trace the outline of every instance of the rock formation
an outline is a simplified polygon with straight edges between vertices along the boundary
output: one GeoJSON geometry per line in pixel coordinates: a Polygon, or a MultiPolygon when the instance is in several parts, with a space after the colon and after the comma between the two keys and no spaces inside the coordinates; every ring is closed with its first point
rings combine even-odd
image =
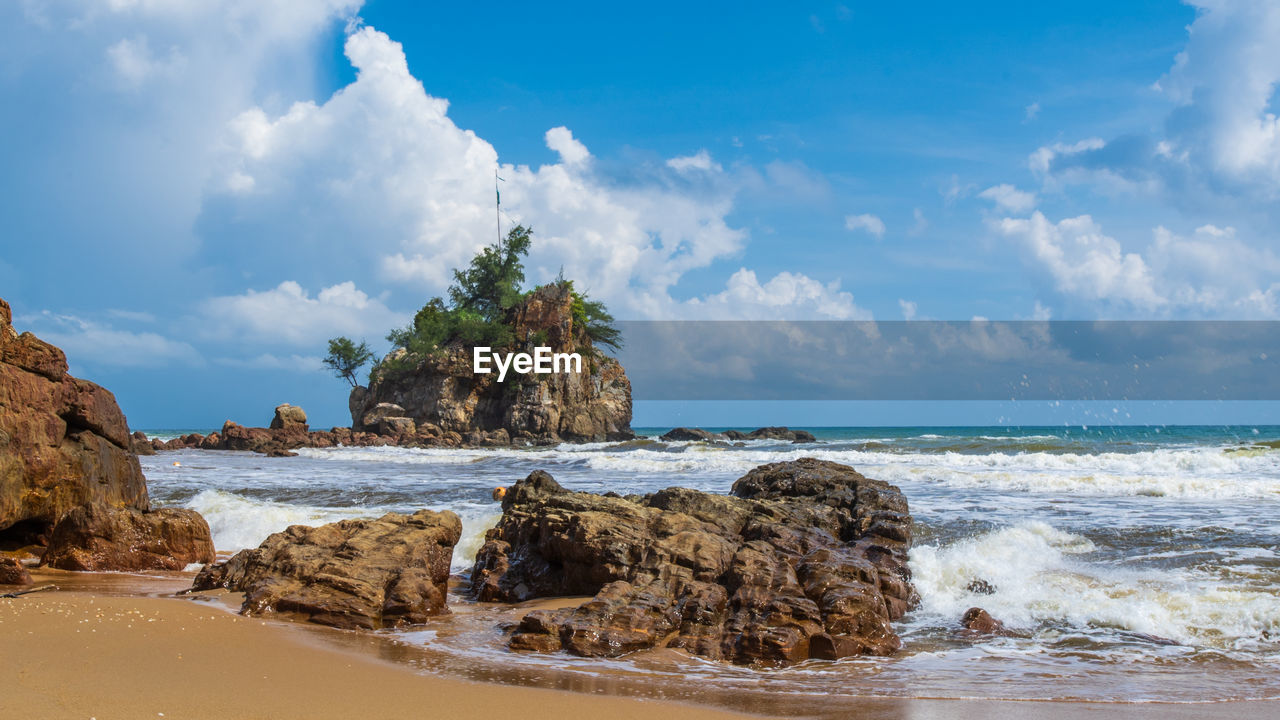
{"type": "Polygon", "coordinates": [[[1005,628],[1002,622],[994,618],[984,609],[977,607],[972,607],[965,612],[961,620],[961,624],[964,629],[978,635],[998,635],[1005,634],[1005,628]]]}
{"type": "Polygon", "coordinates": [[[148,509],[149,501],[145,482],[124,417],[112,393],[95,384],[71,377],[63,351],[27,333],[18,334],[13,326],[10,306],[0,299],[0,537],[11,534],[44,535],[68,511],[88,502],[114,508],[148,509]]]}
{"type": "Polygon", "coordinates": [[[308,429],[307,415],[301,407],[294,406],[288,403],[284,403],[275,408],[273,418],[268,428],[274,430],[285,430],[297,428],[306,433],[308,429]]]}
{"type": "Polygon", "coordinates": [[[453,547],[461,536],[461,522],[454,513],[421,510],[411,515],[389,513],[377,519],[346,520],[318,527],[296,525],[268,537],[258,548],[241,551],[225,563],[206,566],[194,581],[193,590],[227,589],[246,593],[240,612],[255,615],[273,612],[339,628],[376,629],[424,622],[428,617],[446,612],[445,601],[453,547]]]}
{"type": "Polygon", "coordinates": [[[32,579],[28,571],[24,565],[16,559],[10,558],[0,558],[0,585],[28,585],[32,584],[32,579]]]}
{"type": "Polygon", "coordinates": [[[659,439],[666,442],[679,441],[700,441],[709,442],[730,440],[734,441],[762,439],[786,440],[795,443],[807,443],[816,442],[816,437],[806,430],[792,430],[786,427],[775,426],[761,428],[748,432],[729,430],[723,433],[715,433],[699,428],[678,427],[662,435],[659,439]]]}
{"type": "Polygon", "coordinates": [[[471,445],[573,441],[625,440],[635,437],[630,428],[632,409],[630,382],[619,362],[596,351],[584,328],[575,324],[569,287],[552,284],[536,290],[511,311],[513,333],[517,340],[517,350],[527,352],[535,346],[549,347],[553,353],[580,353],[583,371],[542,374],[509,372],[502,383],[496,373],[474,374],[472,348],[460,343],[447,346],[431,357],[411,358],[403,348],[392,352],[374,371],[371,386],[354,388],[350,400],[353,430],[393,436],[420,435],[428,439],[455,434],[471,445]]]}
{"type": "Polygon", "coordinates": [[[546,473],[538,470],[504,493],[502,520],[487,535],[472,573],[472,592],[478,600],[513,602],[548,596],[591,595],[592,599],[575,608],[528,613],[509,640],[513,650],[563,651],[585,656],[614,656],[640,649],[664,646],[737,663],[785,664],[811,658],[835,658],[859,654],[888,655],[901,646],[890,622],[901,617],[914,599],[906,564],[912,529],[906,501],[896,486],[864,477],[847,466],[808,458],[758,467],[734,483],[731,497],[673,487],[644,497],[568,492],[546,473]]]}
{"type": "Polygon", "coordinates": [[[215,552],[208,523],[195,510],[166,508],[143,512],[129,508],[109,508],[87,504],[71,510],[55,526],[41,564],[65,570],[100,571],[181,570],[193,563],[208,563],[214,560],[215,552]]]}

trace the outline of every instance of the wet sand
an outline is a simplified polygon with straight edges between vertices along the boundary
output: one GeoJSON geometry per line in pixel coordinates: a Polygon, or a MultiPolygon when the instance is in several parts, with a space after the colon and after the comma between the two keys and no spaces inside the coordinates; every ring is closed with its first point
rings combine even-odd
{"type": "MultiPolygon", "coordinates": [[[[339,632],[237,616],[214,604],[182,599],[128,595],[129,591],[155,594],[170,591],[185,582],[177,578],[142,579],[137,576],[83,575],[63,580],[63,590],[0,600],[0,716],[39,718],[205,718],[232,719],[457,717],[462,718],[623,718],[706,719],[750,716],[698,705],[468,681],[419,670],[408,663],[384,661],[386,642],[368,633],[339,632]]],[[[1280,703],[1160,704],[1142,705],[999,701],[868,699],[829,705],[811,699],[769,704],[772,713],[800,717],[860,717],[874,720],[1078,718],[1251,718],[1280,716],[1280,703]]],[[[708,703],[724,705],[723,698],[706,697],[708,703]]]]}

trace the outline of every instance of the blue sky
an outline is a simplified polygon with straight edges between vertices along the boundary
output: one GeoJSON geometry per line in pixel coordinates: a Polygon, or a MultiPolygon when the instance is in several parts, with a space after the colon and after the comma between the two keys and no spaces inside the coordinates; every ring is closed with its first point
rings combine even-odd
{"type": "Polygon", "coordinates": [[[0,295],[13,305],[20,325],[67,348],[74,370],[115,390],[134,427],[217,426],[225,418],[263,424],[278,401],[302,404],[317,425],[346,424],[345,389],[317,366],[326,338],[343,333],[375,342],[448,283],[447,271],[493,238],[492,172],[502,166],[505,222],[527,222],[537,231],[529,279],[546,281],[561,268],[630,319],[1276,319],[1280,291],[1275,228],[1280,157],[1274,86],[1280,75],[1280,8],[1268,2],[957,3],[649,4],[640,9],[584,3],[467,5],[348,0],[180,3],[161,0],[62,3],[16,2],[0,7],[0,130],[9,139],[0,169],[0,295]]]}

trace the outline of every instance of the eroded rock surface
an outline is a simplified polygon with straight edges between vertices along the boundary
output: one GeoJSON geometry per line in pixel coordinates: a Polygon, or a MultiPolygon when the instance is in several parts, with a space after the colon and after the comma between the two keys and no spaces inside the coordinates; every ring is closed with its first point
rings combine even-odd
{"type": "Polygon", "coordinates": [[[19,334],[13,327],[10,305],[0,299],[0,535],[14,526],[51,528],[67,511],[89,502],[111,507],[149,508],[145,479],[134,452],[127,424],[113,394],[98,385],[70,376],[63,351],[28,333],[19,334]]]}
{"type": "Polygon", "coordinates": [[[859,654],[888,655],[901,646],[890,622],[901,617],[914,598],[906,562],[912,526],[905,498],[895,486],[864,477],[848,466],[808,458],[758,467],[735,483],[730,497],[673,487],[650,495],[625,497],[566,491],[546,472],[536,471],[504,493],[502,520],[487,536],[472,573],[472,592],[478,600],[513,602],[548,596],[591,595],[592,599],[576,608],[528,613],[509,640],[516,650],[563,651],[586,656],[613,656],[650,647],[681,648],[696,655],[740,663],[784,664],[811,658],[835,658],[859,654]]]}
{"type": "Polygon", "coordinates": [[[258,548],[241,551],[224,563],[207,566],[196,578],[192,590],[223,588],[246,593],[241,613],[255,615],[273,612],[339,628],[376,629],[424,622],[428,617],[446,612],[446,593],[453,548],[461,535],[461,522],[454,513],[421,510],[411,515],[389,513],[377,519],[352,519],[316,527],[296,525],[268,537],[258,548]]]}
{"type": "Polygon", "coordinates": [[[208,563],[214,561],[215,553],[208,524],[200,514],[190,509],[162,508],[144,512],[133,509],[85,505],[69,511],[55,526],[41,564],[65,570],[92,571],[181,570],[193,563],[208,563]]]}
{"type": "Polygon", "coordinates": [[[0,585],[28,585],[32,584],[32,579],[27,569],[21,562],[16,559],[10,558],[0,558],[0,585]]]}

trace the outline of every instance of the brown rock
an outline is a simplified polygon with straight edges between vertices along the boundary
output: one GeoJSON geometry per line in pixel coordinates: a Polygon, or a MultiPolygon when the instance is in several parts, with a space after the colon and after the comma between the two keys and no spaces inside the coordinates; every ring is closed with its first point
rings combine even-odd
{"type": "Polygon", "coordinates": [[[26,567],[18,560],[11,558],[0,558],[0,585],[28,585],[32,583],[32,579],[26,567]]]}
{"type": "Polygon", "coordinates": [[[130,445],[132,450],[136,455],[145,456],[155,455],[156,451],[152,443],[142,431],[136,431],[131,436],[130,445]]]}
{"type": "Polygon", "coordinates": [[[94,384],[68,376],[65,357],[60,350],[28,333],[18,334],[11,324],[11,310],[0,299],[0,539],[12,532],[28,532],[39,525],[37,535],[45,532],[70,509],[85,503],[143,509],[150,507],[145,482],[124,417],[112,393],[94,384]]]}
{"type": "Polygon", "coordinates": [[[275,430],[299,428],[305,433],[308,429],[306,412],[300,407],[285,403],[276,407],[273,418],[269,425],[269,429],[275,430]]]}
{"type": "Polygon", "coordinates": [[[659,439],[666,442],[685,441],[709,441],[722,440],[726,439],[726,435],[711,432],[698,428],[692,428],[678,427],[662,435],[659,439]]]}
{"type": "Polygon", "coordinates": [[[988,612],[981,608],[973,607],[965,612],[961,620],[961,624],[965,629],[975,633],[984,635],[1003,634],[1005,630],[1003,623],[993,618],[988,612]]]}
{"type": "Polygon", "coordinates": [[[191,563],[211,563],[215,555],[208,524],[196,511],[187,509],[164,508],[143,512],[128,508],[115,509],[94,505],[86,505],[71,510],[55,526],[42,565],[66,570],[95,571],[181,570],[191,563]]]}
{"type": "Polygon", "coordinates": [[[546,596],[591,595],[592,599],[576,608],[526,616],[509,641],[513,650],[563,649],[578,655],[612,656],[642,648],[677,647],[705,657],[743,663],[787,664],[811,657],[832,658],[858,654],[891,655],[901,644],[890,623],[901,617],[913,599],[906,562],[911,522],[905,499],[895,486],[863,477],[848,466],[808,459],[759,467],[733,484],[733,498],[674,487],[639,498],[567,492],[546,472],[536,471],[503,494],[503,518],[487,535],[472,573],[472,592],[479,600],[520,601],[546,596]]]}
{"type": "Polygon", "coordinates": [[[454,513],[421,510],[409,516],[389,513],[378,519],[346,520],[318,527],[296,525],[268,537],[258,548],[239,552],[225,563],[207,566],[196,578],[193,590],[224,588],[247,593],[240,612],[253,615],[275,612],[308,621],[343,628],[375,629],[423,622],[430,616],[448,612],[445,603],[452,551],[461,534],[461,522],[454,513]]]}
{"type": "Polygon", "coordinates": [[[435,425],[442,443],[460,443],[462,438],[480,432],[474,445],[497,441],[492,432],[505,429],[509,441],[535,442],[628,440],[635,436],[630,427],[632,407],[630,382],[619,362],[596,351],[585,329],[574,322],[570,288],[554,284],[536,289],[511,311],[508,320],[516,338],[528,339],[513,348],[497,348],[501,351],[532,352],[533,346],[549,347],[553,353],[579,353],[582,359],[582,372],[539,374],[508,374],[503,383],[497,382],[497,374],[474,374],[472,348],[461,343],[442,348],[439,353],[425,358],[410,357],[403,348],[392,351],[372,374],[369,388],[355,387],[349,399],[354,431],[377,430],[382,417],[409,417],[419,426],[435,425]],[[377,410],[386,404],[396,408],[385,412],[377,410]],[[459,441],[448,440],[455,433],[459,441]]]}

